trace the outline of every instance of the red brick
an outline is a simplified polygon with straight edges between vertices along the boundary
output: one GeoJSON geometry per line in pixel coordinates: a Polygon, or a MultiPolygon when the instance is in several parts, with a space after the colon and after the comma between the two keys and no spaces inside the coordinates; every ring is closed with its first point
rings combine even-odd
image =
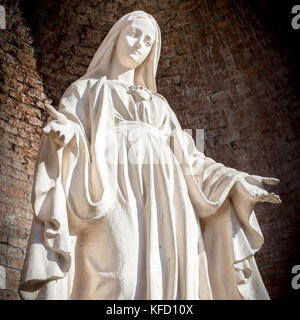
{"type": "Polygon", "coordinates": [[[23,239],[17,238],[10,236],[8,238],[8,243],[13,246],[20,248],[26,248],[27,244],[27,239],[23,239]]]}
{"type": "Polygon", "coordinates": [[[10,223],[13,225],[18,226],[25,229],[30,230],[31,226],[31,220],[29,220],[22,218],[17,217],[13,217],[10,219],[10,223]]]}
{"type": "Polygon", "coordinates": [[[44,126],[44,122],[35,117],[28,116],[26,117],[28,122],[33,125],[40,127],[43,127],[44,126]]]}
{"type": "Polygon", "coordinates": [[[8,123],[0,119],[0,127],[1,127],[6,131],[15,135],[19,132],[18,131],[16,127],[12,126],[8,123]]]}
{"type": "Polygon", "coordinates": [[[22,256],[22,250],[20,248],[16,248],[9,246],[8,245],[7,251],[7,255],[8,257],[17,258],[21,258],[22,256]]]}
{"type": "Polygon", "coordinates": [[[15,149],[15,151],[20,153],[32,159],[36,159],[37,157],[37,150],[34,150],[26,149],[20,146],[16,146],[15,149]]]}
{"type": "Polygon", "coordinates": [[[7,265],[7,260],[6,255],[4,255],[0,254],[0,265],[5,266],[7,265]]]}
{"type": "Polygon", "coordinates": [[[7,279],[18,281],[20,280],[21,275],[20,271],[14,270],[15,269],[6,268],[6,275],[7,279]]]}
{"type": "Polygon", "coordinates": [[[7,256],[8,248],[7,244],[1,244],[0,242],[0,255],[7,256]]]}
{"type": "Polygon", "coordinates": [[[29,76],[28,75],[25,79],[25,83],[29,85],[29,86],[34,88],[42,92],[43,90],[43,83],[40,81],[36,79],[29,76]]]}
{"type": "Polygon", "coordinates": [[[29,197],[29,193],[19,189],[14,188],[16,187],[6,186],[0,185],[0,190],[4,190],[4,191],[8,196],[15,197],[19,199],[26,200],[28,200],[29,197]]]}
{"type": "Polygon", "coordinates": [[[7,257],[7,266],[11,268],[18,269],[16,270],[21,270],[23,266],[23,259],[21,258],[7,257]]]}
{"type": "Polygon", "coordinates": [[[26,173],[15,170],[12,166],[6,166],[5,169],[5,171],[0,168],[0,172],[3,173],[7,174],[7,175],[17,179],[23,181],[27,182],[28,180],[28,174],[26,173]]]}
{"type": "Polygon", "coordinates": [[[1,232],[0,233],[0,243],[5,243],[3,244],[7,243],[8,240],[7,235],[6,235],[1,232]]]}
{"type": "Polygon", "coordinates": [[[27,93],[30,97],[35,98],[39,100],[46,100],[47,98],[47,97],[44,93],[33,88],[32,88],[30,89],[29,89],[27,93]]]}
{"type": "Polygon", "coordinates": [[[22,72],[27,75],[32,77],[38,80],[42,80],[40,75],[39,71],[34,69],[31,67],[27,65],[21,65],[21,67],[20,67],[22,72]]]}
{"type": "Polygon", "coordinates": [[[20,297],[18,293],[16,292],[15,292],[8,290],[0,290],[0,300],[20,300],[20,297]]]}
{"type": "Polygon", "coordinates": [[[20,133],[22,132],[33,133],[35,132],[35,129],[31,125],[24,121],[14,118],[10,118],[9,121],[14,127],[18,128],[20,133]]]}
{"type": "Polygon", "coordinates": [[[12,279],[6,278],[6,288],[7,290],[11,290],[15,292],[17,292],[19,288],[19,282],[18,280],[14,280],[12,279]]]}
{"type": "Polygon", "coordinates": [[[18,55],[18,58],[22,64],[25,64],[31,67],[36,67],[37,63],[37,62],[36,58],[21,51],[19,51],[17,57],[18,55]]]}

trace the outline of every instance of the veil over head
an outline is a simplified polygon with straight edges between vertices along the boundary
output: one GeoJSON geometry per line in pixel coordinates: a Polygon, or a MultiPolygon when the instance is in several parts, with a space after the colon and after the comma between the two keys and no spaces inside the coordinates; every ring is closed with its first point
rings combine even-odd
{"type": "Polygon", "coordinates": [[[161,33],[157,22],[151,15],[141,11],[135,11],[125,15],[114,24],[96,52],[90,64],[86,73],[81,79],[96,78],[109,77],[112,61],[113,63],[114,48],[118,40],[119,35],[126,25],[135,19],[148,19],[152,22],[155,32],[155,38],[150,52],[142,64],[135,69],[134,80],[135,84],[143,86],[155,92],[156,92],[156,84],[155,79],[161,48],[161,33]]]}

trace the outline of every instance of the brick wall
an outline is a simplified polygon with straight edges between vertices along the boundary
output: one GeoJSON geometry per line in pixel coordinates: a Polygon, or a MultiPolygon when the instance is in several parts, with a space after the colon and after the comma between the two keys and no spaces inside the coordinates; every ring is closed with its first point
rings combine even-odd
{"type": "Polygon", "coordinates": [[[0,225],[0,265],[5,266],[6,290],[0,290],[0,299],[18,299],[17,290],[31,224],[32,213],[30,199],[30,194],[41,129],[46,119],[45,113],[43,109],[46,97],[43,86],[42,78],[38,70],[34,47],[34,39],[30,28],[23,17],[17,1],[6,1],[4,5],[6,12],[6,30],[0,30],[1,35],[0,60],[1,71],[0,76],[0,136],[0,225]]]}
{"type": "Polygon", "coordinates": [[[270,1],[222,0],[180,1],[176,0],[164,1],[127,1],[65,0],[60,2],[51,0],[29,1],[7,1],[3,2],[7,13],[7,30],[1,30],[0,46],[0,135],[0,265],[6,268],[6,289],[0,290],[0,299],[18,299],[17,289],[31,224],[31,214],[30,194],[41,131],[47,118],[44,105],[52,101],[55,106],[68,85],[84,74],[93,55],[110,28],[116,20],[128,12],[139,9],[149,12],[157,19],[162,31],[162,51],[158,72],[158,91],[166,97],[184,128],[201,128],[205,130],[205,153],[228,166],[254,174],[278,177],[282,183],[271,190],[281,194],[283,205],[259,204],[256,211],[265,239],[265,245],[257,255],[257,262],[268,290],[272,298],[287,298],[294,294],[290,286],[292,265],[300,264],[299,249],[299,217],[297,209],[300,191],[299,168],[299,106],[296,83],[297,79],[295,53],[286,36],[285,21],[276,20],[278,11],[270,1]]]}

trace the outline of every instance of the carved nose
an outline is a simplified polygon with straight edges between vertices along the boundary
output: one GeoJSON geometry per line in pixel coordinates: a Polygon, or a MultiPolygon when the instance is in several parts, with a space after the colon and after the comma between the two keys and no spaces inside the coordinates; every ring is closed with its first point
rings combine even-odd
{"type": "Polygon", "coordinates": [[[138,50],[139,49],[141,48],[141,44],[138,42],[136,46],[137,46],[138,50]]]}

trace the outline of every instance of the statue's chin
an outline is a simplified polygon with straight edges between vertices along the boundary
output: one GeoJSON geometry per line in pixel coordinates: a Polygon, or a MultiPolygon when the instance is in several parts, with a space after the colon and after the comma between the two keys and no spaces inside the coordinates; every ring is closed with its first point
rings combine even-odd
{"type": "Polygon", "coordinates": [[[129,68],[134,69],[140,65],[143,61],[143,59],[141,59],[138,53],[131,53],[128,58],[128,67],[131,67],[129,68]]]}

